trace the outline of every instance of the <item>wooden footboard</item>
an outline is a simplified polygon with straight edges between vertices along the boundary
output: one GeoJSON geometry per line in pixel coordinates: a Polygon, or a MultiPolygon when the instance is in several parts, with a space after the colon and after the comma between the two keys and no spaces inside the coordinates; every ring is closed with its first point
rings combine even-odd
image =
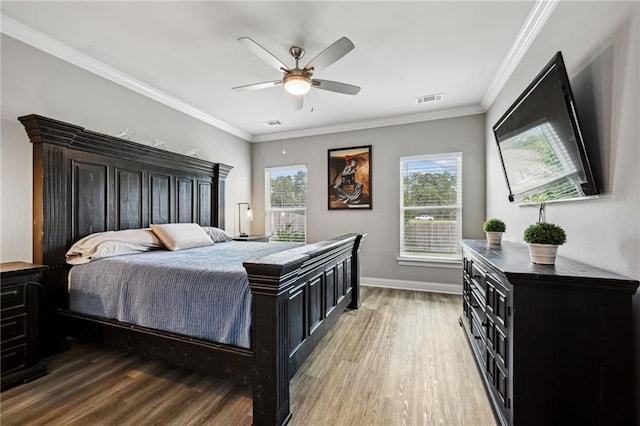
{"type": "Polygon", "coordinates": [[[248,273],[253,299],[253,320],[254,380],[253,385],[254,425],[285,425],[291,417],[290,406],[289,380],[335,322],[346,307],[357,308],[359,291],[359,259],[358,254],[363,235],[351,234],[280,253],[257,260],[243,263],[248,273]]]}

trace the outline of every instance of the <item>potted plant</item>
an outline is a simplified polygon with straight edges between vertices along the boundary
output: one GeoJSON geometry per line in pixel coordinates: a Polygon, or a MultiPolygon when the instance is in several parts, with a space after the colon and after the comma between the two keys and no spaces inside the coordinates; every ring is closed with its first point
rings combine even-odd
{"type": "Polygon", "coordinates": [[[532,263],[541,264],[554,265],[558,247],[566,242],[566,232],[558,225],[546,222],[538,222],[527,227],[524,232],[523,238],[525,242],[529,244],[529,249],[532,263]]]}
{"type": "Polygon", "coordinates": [[[502,235],[506,231],[506,227],[505,223],[501,220],[496,218],[491,218],[486,221],[483,225],[483,229],[486,233],[488,244],[501,244],[502,235]]]}

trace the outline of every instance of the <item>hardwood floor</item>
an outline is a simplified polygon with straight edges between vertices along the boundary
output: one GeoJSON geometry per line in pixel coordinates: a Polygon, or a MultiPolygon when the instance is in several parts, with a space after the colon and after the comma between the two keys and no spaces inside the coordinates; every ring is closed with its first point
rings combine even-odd
{"type": "MultiPolygon", "coordinates": [[[[493,414],[467,343],[457,321],[461,311],[461,300],[459,296],[364,287],[362,291],[362,305],[359,310],[346,312],[293,379],[291,385],[292,425],[495,425],[493,414]]],[[[0,422],[4,425],[59,425],[76,424],[99,425],[188,425],[193,424],[250,425],[252,418],[251,388],[176,368],[120,351],[78,341],[68,352],[43,360],[51,374],[33,382],[16,387],[0,394],[0,422]]]]}

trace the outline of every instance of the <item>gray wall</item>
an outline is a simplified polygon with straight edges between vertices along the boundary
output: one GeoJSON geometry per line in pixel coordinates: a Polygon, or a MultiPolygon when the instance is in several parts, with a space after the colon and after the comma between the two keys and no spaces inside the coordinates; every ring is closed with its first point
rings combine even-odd
{"type": "Polygon", "coordinates": [[[252,182],[253,206],[255,210],[252,232],[258,234],[264,231],[264,168],[269,167],[299,164],[306,164],[308,169],[307,240],[311,242],[350,232],[369,233],[362,251],[362,276],[388,280],[427,283],[454,283],[461,289],[461,269],[398,265],[400,225],[399,194],[399,158],[403,156],[455,152],[463,152],[463,236],[467,238],[483,237],[481,226],[484,220],[485,203],[484,184],[484,143],[484,115],[475,115],[463,117],[294,139],[286,142],[286,155],[282,154],[282,141],[255,143],[252,148],[253,178],[252,182]],[[327,207],[327,149],[372,145],[372,182],[373,210],[329,211],[327,207]]]}
{"type": "Polygon", "coordinates": [[[2,34],[1,67],[2,111],[0,157],[0,231],[1,235],[0,258],[2,262],[19,260],[32,261],[32,230],[31,226],[32,196],[32,148],[24,129],[16,117],[34,113],[79,125],[94,130],[109,129],[114,135],[128,128],[135,141],[162,139],[169,150],[184,154],[193,149],[198,149],[200,158],[224,163],[234,166],[228,179],[227,194],[227,230],[233,232],[235,202],[248,199],[250,195],[250,144],[246,142],[113,83],[10,38],[2,34]]]}
{"type": "MultiPolygon", "coordinates": [[[[639,89],[640,35],[638,30],[640,19],[640,2],[561,2],[486,115],[487,163],[487,215],[501,217],[507,224],[506,240],[520,241],[524,228],[537,220],[537,209],[508,205],[507,191],[491,127],[557,50],[562,51],[577,102],[578,112],[583,123],[585,140],[595,147],[596,154],[589,158],[601,176],[601,184],[604,195],[597,200],[552,204],[547,204],[547,220],[561,225],[567,230],[568,242],[559,249],[559,255],[568,257],[636,279],[640,279],[640,172],[639,89]]],[[[634,297],[634,334],[637,383],[640,387],[640,297],[637,293],[634,297]]]]}

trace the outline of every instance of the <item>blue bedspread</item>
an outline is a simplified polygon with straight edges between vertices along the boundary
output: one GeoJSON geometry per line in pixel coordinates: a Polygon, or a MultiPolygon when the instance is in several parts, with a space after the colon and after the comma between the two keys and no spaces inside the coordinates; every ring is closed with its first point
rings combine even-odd
{"type": "Polygon", "coordinates": [[[242,265],[243,261],[259,258],[300,245],[291,243],[270,243],[229,241],[211,246],[177,251],[163,250],[112,257],[73,267],[69,275],[70,311],[118,320],[123,322],[250,349],[251,297],[247,274],[242,265]]]}

